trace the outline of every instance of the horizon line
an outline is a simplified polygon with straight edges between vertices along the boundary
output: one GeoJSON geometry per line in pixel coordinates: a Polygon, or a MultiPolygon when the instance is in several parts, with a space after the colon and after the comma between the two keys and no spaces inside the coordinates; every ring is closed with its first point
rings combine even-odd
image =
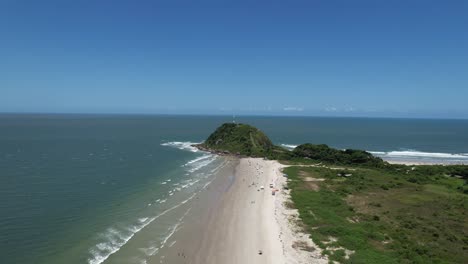
{"type": "Polygon", "coordinates": [[[351,118],[374,119],[402,119],[435,120],[468,120],[468,117],[422,117],[418,116],[414,117],[402,116],[359,116],[361,115],[353,116],[329,115],[315,115],[311,114],[307,115],[269,114],[240,114],[210,113],[212,114],[204,113],[140,113],[134,112],[130,113],[120,112],[49,112],[8,112],[0,111],[0,116],[3,115],[65,115],[100,116],[171,116],[216,117],[232,117],[233,115],[237,117],[277,117],[300,118],[351,118]]]}

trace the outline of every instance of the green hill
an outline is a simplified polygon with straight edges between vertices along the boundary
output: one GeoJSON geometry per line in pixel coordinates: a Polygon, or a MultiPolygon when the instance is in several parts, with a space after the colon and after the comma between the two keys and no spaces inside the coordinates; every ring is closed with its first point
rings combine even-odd
{"type": "Polygon", "coordinates": [[[233,154],[237,154],[251,156],[259,156],[259,157],[268,155],[274,148],[274,146],[270,139],[260,130],[252,126],[246,124],[226,123],[216,129],[207,139],[204,143],[200,144],[200,147],[206,149],[213,151],[226,152],[233,154]]]}

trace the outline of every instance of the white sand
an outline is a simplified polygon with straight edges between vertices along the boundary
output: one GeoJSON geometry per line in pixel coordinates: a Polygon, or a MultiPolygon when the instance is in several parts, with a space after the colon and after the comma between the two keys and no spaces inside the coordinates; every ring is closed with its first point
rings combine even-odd
{"type": "Polygon", "coordinates": [[[285,166],[280,164],[276,161],[272,161],[273,165],[273,170],[276,175],[276,184],[281,191],[276,196],[275,206],[276,208],[276,219],[281,231],[280,235],[283,246],[283,254],[286,261],[285,263],[294,263],[301,264],[305,263],[316,264],[322,263],[324,264],[328,263],[328,259],[324,256],[321,255],[321,250],[310,238],[308,234],[305,234],[297,224],[300,222],[298,210],[286,207],[286,203],[290,202],[289,190],[283,190],[283,187],[287,186],[287,178],[283,176],[282,170],[285,166]]]}
{"type": "Polygon", "coordinates": [[[321,256],[319,248],[314,245],[312,241],[295,226],[294,222],[297,217],[297,212],[284,207],[284,203],[290,195],[282,189],[286,181],[281,172],[282,165],[275,161],[266,161],[262,159],[246,158],[240,160],[240,164],[236,167],[235,179],[227,192],[221,198],[221,206],[207,221],[208,229],[200,240],[200,249],[193,259],[193,263],[207,264],[214,263],[234,264],[243,263],[266,263],[270,264],[281,263],[329,263],[326,259],[321,256]],[[272,195],[271,183],[280,191],[272,195]],[[264,185],[263,191],[259,188],[264,185]]]}

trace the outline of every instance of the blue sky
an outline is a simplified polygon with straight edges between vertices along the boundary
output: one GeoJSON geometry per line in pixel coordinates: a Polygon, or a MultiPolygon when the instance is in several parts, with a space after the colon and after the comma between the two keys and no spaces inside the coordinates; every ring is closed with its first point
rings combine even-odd
{"type": "Polygon", "coordinates": [[[103,1],[35,1],[5,0],[0,3],[0,112],[152,113],[314,115],[333,116],[449,117],[468,119],[468,1],[312,1],[103,1]]]}

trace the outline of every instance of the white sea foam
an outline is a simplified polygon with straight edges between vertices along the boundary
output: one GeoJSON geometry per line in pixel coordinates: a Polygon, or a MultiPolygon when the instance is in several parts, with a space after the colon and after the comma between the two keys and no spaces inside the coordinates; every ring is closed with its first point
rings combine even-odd
{"type": "Polygon", "coordinates": [[[280,144],[281,146],[287,149],[292,150],[298,146],[299,145],[285,144],[280,144]]]}
{"type": "Polygon", "coordinates": [[[214,180],[215,179],[212,179],[206,183],[205,184],[202,188],[202,189],[206,189],[214,180]]]}
{"type": "Polygon", "coordinates": [[[216,156],[212,156],[212,158],[207,160],[200,161],[196,163],[193,163],[191,167],[188,171],[191,173],[192,173],[199,170],[204,167],[210,164],[218,158],[216,156]]]}
{"type": "Polygon", "coordinates": [[[174,147],[183,150],[187,150],[193,152],[199,152],[201,151],[191,145],[198,144],[200,144],[200,141],[199,143],[193,142],[179,142],[175,141],[177,142],[167,142],[160,144],[164,146],[174,147]]]}
{"type": "Polygon", "coordinates": [[[218,172],[221,168],[225,166],[228,162],[227,160],[224,160],[221,164],[210,171],[210,173],[214,174],[218,172]]]}
{"type": "MultiPolygon", "coordinates": [[[[443,159],[454,160],[452,159],[461,160],[468,160],[468,153],[451,153],[429,152],[425,152],[414,150],[404,150],[400,151],[387,151],[389,152],[381,151],[369,151],[370,153],[383,158],[424,158],[443,159]]],[[[291,150],[297,147],[299,145],[285,144],[280,145],[291,150]]]]}
{"type": "MultiPolygon", "coordinates": [[[[109,228],[99,236],[102,242],[98,243],[89,250],[91,256],[88,260],[88,264],[98,264],[102,263],[112,255],[118,251],[139,232],[148,225],[160,217],[190,201],[199,193],[197,191],[185,200],[174,206],[153,217],[145,217],[137,219],[136,223],[126,227],[122,227],[114,226],[109,228]]],[[[188,173],[193,173],[213,163],[218,157],[211,154],[205,154],[190,161],[183,165],[188,173]]],[[[168,234],[162,241],[159,247],[152,246],[143,250],[147,256],[156,254],[167,242],[172,235],[176,232],[182,222],[183,218],[190,211],[188,210],[175,226],[173,226],[168,234]]],[[[169,192],[170,197],[177,191],[192,186],[202,180],[202,178],[208,178],[209,175],[198,173],[195,178],[192,178],[182,183],[177,183],[178,187],[169,192]]],[[[161,145],[173,147],[194,152],[202,152],[190,145],[197,143],[189,142],[168,142],[161,145]]],[[[160,204],[164,203],[168,200],[162,198],[155,201],[160,204]]],[[[224,162],[211,171],[216,171],[226,163],[224,162]]],[[[161,184],[168,184],[170,179],[161,182],[161,184]]],[[[204,185],[202,189],[206,188],[211,182],[211,181],[204,185]]]]}
{"type": "MultiPolygon", "coordinates": [[[[176,224],[168,229],[168,233],[161,241],[159,247],[156,247],[156,245],[152,245],[147,248],[141,248],[140,250],[144,252],[147,257],[152,256],[156,254],[160,249],[164,248],[169,239],[173,236],[176,231],[179,230],[180,225],[183,223],[183,220],[190,211],[191,209],[190,207],[184,214],[177,222],[176,224]]],[[[176,242],[175,240],[168,245],[168,247],[172,247],[176,242]]]]}
{"type": "Polygon", "coordinates": [[[374,155],[385,155],[386,153],[387,152],[374,151],[370,151],[368,152],[374,155]]]}
{"type": "Polygon", "coordinates": [[[142,248],[139,250],[143,251],[146,256],[152,256],[156,254],[159,250],[159,248],[154,246],[151,246],[147,248],[142,248]]]}
{"type": "MultiPolygon", "coordinates": [[[[185,163],[182,167],[187,167],[188,169],[187,168],[188,173],[192,173],[199,170],[204,167],[208,165],[217,159],[218,158],[214,155],[210,154],[206,154],[206,155],[201,156],[189,161],[185,163]]],[[[165,143],[160,144],[164,146],[174,147],[183,150],[187,150],[193,152],[201,152],[201,151],[191,145],[198,144],[200,143],[192,142],[167,142],[165,143]]]]}
{"type": "Polygon", "coordinates": [[[149,218],[144,221],[134,225],[129,226],[126,228],[119,228],[119,230],[113,227],[109,228],[102,234],[99,236],[105,239],[105,242],[98,243],[90,249],[91,258],[88,259],[88,264],[99,264],[103,262],[110,256],[115,253],[139,232],[144,228],[155,220],[186,203],[194,198],[197,193],[195,193],[185,200],[174,206],[151,218],[149,218]]]}
{"type": "Polygon", "coordinates": [[[168,235],[164,238],[161,244],[161,247],[159,248],[163,248],[167,242],[170,237],[176,232],[179,225],[179,221],[177,224],[172,227],[171,228],[168,235]]]}
{"type": "Polygon", "coordinates": [[[200,177],[199,179],[196,179],[186,180],[181,187],[183,189],[190,187],[197,183],[201,181],[200,177]]]}
{"type": "Polygon", "coordinates": [[[138,225],[129,227],[128,230],[121,230],[119,231],[113,228],[107,229],[106,233],[102,234],[101,236],[105,237],[106,242],[99,243],[93,247],[90,251],[92,258],[88,259],[88,264],[99,264],[105,261],[108,257],[116,252],[124,245],[138,232],[148,224],[149,222],[138,225]]]}
{"type": "Polygon", "coordinates": [[[167,242],[178,229],[186,215],[190,212],[191,208],[190,207],[178,221],[170,230],[169,234],[164,238],[161,244],[160,248],[163,248],[167,242]]]}
{"type": "Polygon", "coordinates": [[[461,160],[468,160],[468,155],[466,154],[447,153],[429,152],[424,152],[409,150],[405,151],[391,151],[387,152],[371,151],[369,152],[371,153],[384,158],[386,157],[391,158],[426,158],[441,159],[454,160],[452,159],[461,160]]]}
{"type": "Polygon", "coordinates": [[[198,157],[194,159],[189,161],[183,165],[181,166],[185,167],[197,162],[208,158],[213,157],[213,155],[209,154],[205,155],[204,155],[200,157],[198,157]]]}

